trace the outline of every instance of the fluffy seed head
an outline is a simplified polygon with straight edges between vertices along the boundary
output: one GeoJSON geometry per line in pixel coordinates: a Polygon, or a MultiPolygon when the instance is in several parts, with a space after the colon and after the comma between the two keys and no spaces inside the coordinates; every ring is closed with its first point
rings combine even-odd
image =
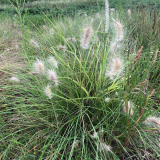
{"type": "Polygon", "coordinates": [[[115,10],[116,9],[112,8],[110,10],[111,17],[112,16],[115,10]]]}
{"type": "Polygon", "coordinates": [[[51,30],[49,31],[52,36],[54,32],[54,30],[53,29],[49,29],[51,30]]]}
{"type": "Polygon", "coordinates": [[[45,95],[50,99],[53,97],[53,94],[50,88],[50,85],[47,85],[44,90],[45,95]]]}
{"type": "Polygon", "coordinates": [[[119,75],[123,68],[123,63],[121,59],[117,57],[114,57],[110,63],[110,66],[108,72],[107,70],[106,76],[108,77],[112,80],[117,76],[119,75]]]}
{"type": "Polygon", "coordinates": [[[105,3],[105,15],[106,21],[105,28],[105,32],[108,33],[109,25],[109,5],[108,0],[106,0],[105,3]]]}
{"type": "Polygon", "coordinates": [[[31,39],[30,42],[34,47],[38,48],[39,46],[37,42],[35,41],[33,40],[35,39],[31,39]]]}
{"type": "Polygon", "coordinates": [[[98,137],[98,133],[96,132],[94,132],[93,135],[89,135],[94,139],[97,139],[98,137]]]}
{"type": "Polygon", "coordinates": [[[48,78],[52,81],[54,81],[55,85],[58,86],[58,78],[55,71],[53,70],[49,70],[48,73],[48,78]]]}
{"type": "Polygon", "coordinates": [[[47,28],[45,25],[41,27],[44,29],[45,31],[47,28]]]}
{"type": "Polygon", "coordinates": [[[35,72],[37,72],[39,74],[44,74],[45,71],[44,62],[37,59],[37,60],[38,61],[34,62],[34,66],[33,64],[35,72]]]}
{"type": "Polygon", "coordinates": [[[89,47],[90,42],[92,35],[92,27],[93,19],[92,19],[89,26],[84,29],[83,37],[81,41],[81,47],[84,49],[88,49],[89,47]]]}
{"type": "Polygon", "coordinates": [[[155,63],[156,59],[157,59],[158,49],[157,49],[154,57],[153,64],[155,63]]]}
{"type": "Polygon", "coordinates": [[[19,77],[14,76],[9,79],[12,81],[20,82],[21,81],[17,78],[19,77]]]}
{"type": "Polygon", "coordinates": [[[105,97],[105,102],[109,103],[110,102],[110,98],[108,96],[106,99],[105,97]]]}
{"type": "Polygon", "coordinates": [[[113,12],[116,10],[113,8],[111,8],[110,11],[113,12]]]}
{"type": "Polygon", "coordinates": [[[99,145],[100,150],[106,152],[104,153],[111,152],[112,152],[111,149],[110,145],[109,147],[105,142],[100,142],[99,145]]]}
{"type": "Polygon", "coordinates": [[[55,58],[56,57],[50,56],[48,60],[50,64],[51,64],[56,68],[58,68],[58,63],[55,58]]]}
{"type": "Polygon", "coordinates": [[[116,42],[122,41],[124,37],[123,32],[123,27],[121,23],[117,21],[112,18],[113,20],[116,32],[116,42]]]}
{"type": "Polygon", "coordinates": [[[150,125],[151,124],[155,125],[159,130],[160,128],[160,118],[158,117],[153,116],[149,117],[143,122],[150,125]]]}
{"type": "Polygon", "coordinates": [[[116,92],[115,95],[118,96],[118,92],[116,92]]]}

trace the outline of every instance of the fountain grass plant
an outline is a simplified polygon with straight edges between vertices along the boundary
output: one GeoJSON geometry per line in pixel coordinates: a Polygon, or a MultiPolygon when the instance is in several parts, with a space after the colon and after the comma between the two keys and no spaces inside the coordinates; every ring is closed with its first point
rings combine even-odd
{"type": "Polygon", "coordinates": [[[159,63],[157,60],[158,50],[153,53],[153,57],[143,46],[138,52],[137,42],[134,38],[130,41],[131,38],[126,34],[131,32],[127,30],[122,18],[119,20],[114,17],[110,17],[110,22],[106,33],[106,23],[104,14],[99,18],[94,15],[88,16],[80,15],[73,18],[67,17],[58,20],[52,21],[46,17],[47,24],[39,28],[35,28],[31,31],[30,25],[35,25],[31,21],[29,26],[22,26],[24,18],[21,21],[22,33],[21,38],[23,39],[22,46],[23,55],[25,59],[26,68],[20,73],[16,75],[19,81],[5,79],[7,85],[3,85],[1,114],[0,125],[1,123],[0,144],[0,158],[5,159],[65,159],[69,160],[74,159],[118,159],[125,158],[131,159],[144,157],[150,159],[159,157],[160,142],[158,134],[159,132],[159,121],[158,117],[150,118],[160,110],[156,106],[155,101],[159,94],[160,85],[158,83],[159,78],[158,71],[159,63]],[[82,46],[83,39],[87,44],[87,48],[82,46]]]}

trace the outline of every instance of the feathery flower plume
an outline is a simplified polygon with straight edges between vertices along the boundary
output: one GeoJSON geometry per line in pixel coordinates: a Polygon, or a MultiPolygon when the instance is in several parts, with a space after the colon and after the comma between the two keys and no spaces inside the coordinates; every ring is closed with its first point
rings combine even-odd
{"type": "Polygon", "coordinates": [[[9,79],[12,81],[20,82],[21,81],[17,78],[19,77],[14,76],[9,79]]]}
{"type": "Polygon", "coordinates": [[[68,48],[65,46],[58,45],[57,48],[60,50],[66,50],[68,48]]]}
{"type": "Polygon", "coordinates": [[[108,72],[107,70],[106,76],[110,78],[112,80],[117,76],[119,75],[123,68],[123,63],[121,59],[117,57],[112,58],[112,61],[110,63],[110,68],[108,72]]]}
{"type": "Polygon", "coordinates": [[[110,102],[110,98],[108,96],[106,99],[105,97],[105,102],[109,103],[110,102]]]}
{"type": "Polygon", "coordinates": [[[116,9],[112,8],[110,10],[110,15],[112,16],[115,10],[116,9]]]}
{"type": "Polygon", "coordinates": [[[153,64],[154,64],[157,58],[158,50],[157,48],[155,55],[153,62],[153,64]]]}
{"type": "Polygon", "coordinates": [[[131,10],[129,8],[128,11],[127,10],[129,18],[131,18],[131,10]]]}
{"type": "Polygon", "coordinates": [[[53,70],[49,70],[48,73],[48,78],[52,81],[54,81],[55,85],[58,86],[58,78],[55,71],[53,70]]]}
{"type": "Polygon", "coordinates": [[[116,42],[122,41],[124,37],[123,32],[123,27],[121,23],[117,21],[112,18],[113,21],[115,26],[116,32],[116,42]]]}
{"type": "Polygon", "coordinates": [[[113,12],[116,10],[113,8],[111,8],[110,11],[113,12]]]}
{"type": "Polygon", "coordinates": [[[58,68],[58,63],[55,58],[56,57],[50,56],[48,60],[50,63],[51,64],[56,68],[58,68]]]}
{"type": "Polygon", "coordinates": [[[109,147],[105,142],[100,142],[99,145],[100,150],[106,152],[104,153],[111,152],[112,152],[111,149],[110,145],[109,147]]]}
{"type": "Polygon", "coordinates": [[[45,95],[50,99],[53,97],[53,94],[50,88],[50,85],[47,85],[44,90],[45,95]]]}
{"type": "Polygon", "coordinates": [[[45,25],[41,27],[44,29],[45,31],[47,28],[45,25]]]}
{"type": "Polygon", "coordinates": [[[31,38],[30,42],[34,47],[38,48],[39,46],[37,42],[32,39],[31,38]]]}
{"type": "Polygon", "coordinates": [[[98,137],[98,133],[96,132],[94,132],[93,135],[89,135],[94,139],[97,139],[98,137]]]}
{"type": "Polygon", "coordinates": [[[88,27],[84,29],[84,32],[83,37],[81,41],[81,47],[84,49],[88,49],[89,47],[90,42],[92,35],[92,27],[93,19],[92,19],[88,27]]]}
{"type": "Polygon", "coordinates": [[[134,106],[133,105],[129,100],[128,103],[128,113],[127,112],[125,107],[126,107],[124,102],[123,104],[123,108],[124,112],[130,115],[133,116],[134,111],[133,110],[134,106]]]}
{"type": "Polygon", "coordinates": [[[52,36],[54,32],[54,30],[53,29],[49,29],[51,30],[49,31],[52,36]]]}
{"type": "Polygon", "coordinates": [[[44,64],[44,62],[37,59],[36,63],[35,61],[33,65],[34,67],[35,72],[36,70],[36,73],[40,74],[44,74],[45,69],[44,64]]]}
{"type": "Polygon", "coordinates": [[[155,125],[159,130],[160,128],[160,118],[159,117],[151,116],[152,117],[149,117],[143,122],[150,125],[152,124],[155,125]]]}
{"type": "Polygon", "coordinates": [[[135,59],[134,60],[134,64],[136,65],[137,64],[139,59],[140,59],[141,51],[142,53],[143,46],[141,46],[141,47],[138,51],[135,59]]]}
{"type": "Polygon", "coordinates": [[[108,33],[109,25],[109,5],[108,0],[106,0],[105,3],[105,15],[106,19],[105,28],[105,32],[108,33]]]}
{"type": "Polygon", "coordinates": [[[118,96],[118,92],[116,92],[115,95],[118,96]]]}

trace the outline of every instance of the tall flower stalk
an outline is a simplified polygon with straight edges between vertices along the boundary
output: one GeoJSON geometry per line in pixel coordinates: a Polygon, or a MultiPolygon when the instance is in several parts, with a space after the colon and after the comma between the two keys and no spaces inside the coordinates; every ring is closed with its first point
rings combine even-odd
{"type": "Polygon", "coordinates": [[[109,27],[109,5],[108,0],[106,0],[105,3],[105,19],[106,17],[105,26],[105,32],[108,33],[109,27]]]}

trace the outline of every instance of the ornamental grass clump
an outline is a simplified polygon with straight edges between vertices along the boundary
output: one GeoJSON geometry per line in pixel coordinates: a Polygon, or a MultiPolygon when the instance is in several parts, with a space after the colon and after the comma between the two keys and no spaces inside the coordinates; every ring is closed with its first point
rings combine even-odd
{"type": "MultiPolygon", "coordinates": [[[[54,28],[54,34],[48,38],[45,32],[39,35],[39,44],[43,44],[37,54],[34,45],[32,50],[26,46],[24,51],[29,68],[23,70],[23,75],[19,78],[25,83],[14,83],[16,99],[12,100],[8,106],[5,106],[7,98],[4,95],[3,106],[6,110],[3,117],[10,113],[8,122],[1,128],[4,135],[2,143],[6,145],[10,144],[11,147],[2,148],[2,159],[28,159],[32,158],[39,159],[98,159],[128,159],[131,157],[141,159],[145,157],[142,153],[144,149],[150,153],[159,154],[159,148],[154,146],[147,148],[154,140],[153,133],[157,132],[156,128],[148,128],[148,124],[143,121],[149,121],[154,124],[159,125],[159,120],[147,118],[157,110],[154,101],[158,96],[157,70],[158,64],[155,58],[158,58],[158,52],[154,57],[146,51],[145,46],[142,55],[141,51],[137,53],[137,58],[135,55],[139,45],[137,41],[130,42],[130,37],[125,35],[125,22],[113,19],[109,23],[109,5],[107,0],[106,5],[107,11],[105,12],[108,16],[104,15],[105,19],[101,18],[97,28],[94,26],[92,17],[87,16],[85,20],[91,23],[84,29],[83,38],[79,34],[82,29],[81,27],[84,23],[81,16],[69,20],[71,24],[68,24],[68,17],[63,20],[65,31],[62,31],[59,23],[62,19],[52,22],[54,26],[46,28],[54,28]],[[97,42],[90,45],[92,40],[93,35],[98,38],[97,42]],[[106,28],[105,32],[99,33],[100,28],[106,28]],[[29,70],[34,70],[35,74],[28,74],[29,70]],[[126,49],[130,50],[126,55],[126,49]],[[73,26],[72,30],[67,29],[73,26]],[[113,28],[113,32],[108,30],[113,28]],[[64,37],[76,37],[74,38],[66,38],[64,37]],[[33,62],[33,58],[38,60],[33,62]],[[9,138],[13,138],[12,142],[9,138]],[[8,157],[4,157],[7,153],[8,157]],[[74,43],[68,43],[74,41],[74,43]]],[[[4,87],[7,93],[9,88],[4,87]]]]}
{"type": "MultiPolygon", "coordinates": [[[[64,33],[63,34],[57,29],[59,36],[57,39],[62,39],[59,43],[64,45],[52,46],[49,53],[50,54],[49,58],[45,61],[45,71],[41,69],[44,64],[38,59],[36,63],[38,73],[43,73],[41,87],[44,86],[42,92],[48,99],[47,103],[50,103],[49,115],[50,119],[48,120],[54,127],[56,138],[54,140],[56,143],[57,151],[52,157],[59,157],[58,153],[61,151],[66,157],[74,157],[74,154],[77,155],[76,150],[82,150],[86,148],[85,155],[88,152],[92,152],[93,156],[100,154],[100,157],[114,157],[114,155],[118,155],[122,152],[135,147],[132,143],[140,134],[145,134],[142,127],[145,113],[150,111],[147,106],[149,101],[148,96],[150,93],[148,90],[148,85],[141,85],[146,79],[149,84],[148,76],[152,69],[144,70],[142,66],[143,55],[141,54],[143,46],[141,48],[137,53],[136,58],[132,54],[128,58],[124,53],[123,47],[126,47],[124,37],[124,25],[118,20],[112,19],[112,23],[109,23],[109,6],[107,1],[106,4],[106,20],[104,38],[106,35],[113,38],[107,42],[105,38],[104,41],[94,32],[92,24],[93,24],[93,18],[88,27],[84,28],[83,37],[79,36],[79,40],[75,34],[76,40],[73,38],[64,38],[69,36],[64,33]],[[93,33],[99,40],[99,41],[90,45],[93,33]],[[109,30],[109,24],[112,25],[114,31],[111,37],[109,30]],[[134,69],[138,67],[142,71],[143,77],[134,69]],[[68,43],[72,41],[76,41],[76,43],[68,43]],[[104,131],[101,134],[102,127],[104,131]],[[68,152],[65,151],[67,147],[68,152]]],[[[150,57],[145,57],[146,62],[150,60],[150,57]]]]}

